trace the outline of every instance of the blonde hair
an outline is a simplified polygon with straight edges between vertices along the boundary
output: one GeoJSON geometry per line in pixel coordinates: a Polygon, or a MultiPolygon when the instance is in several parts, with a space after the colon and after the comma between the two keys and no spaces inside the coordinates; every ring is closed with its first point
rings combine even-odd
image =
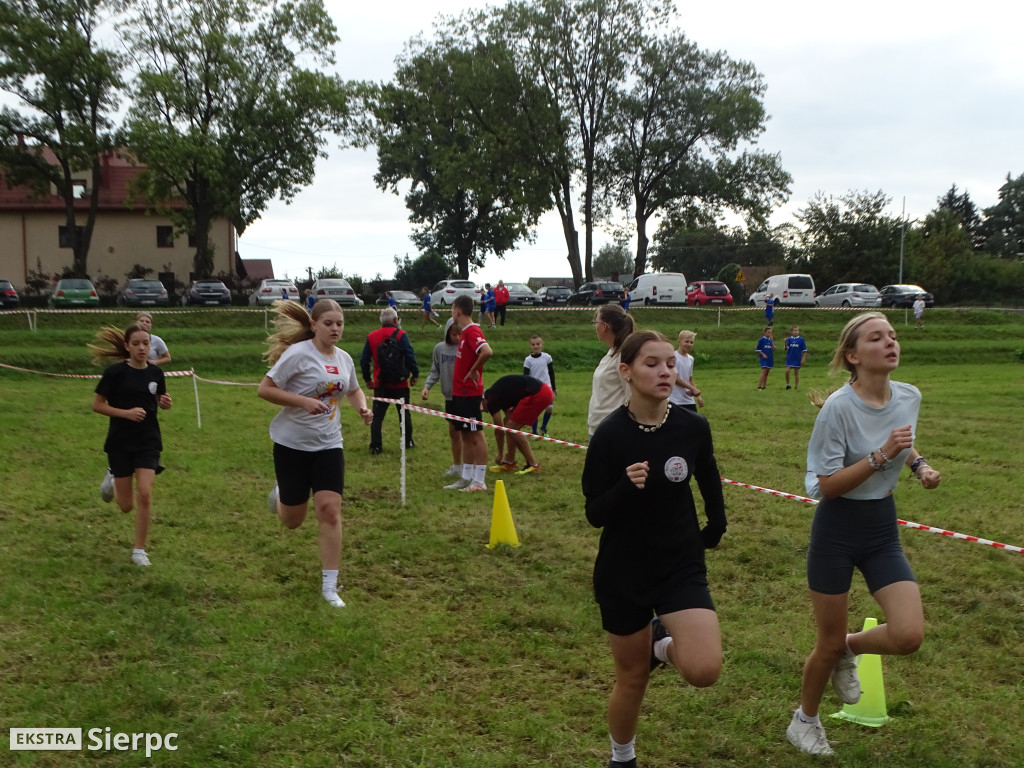
{"type": "Polygon", "coordinates": [[[857,379],[856,367],[846,358],[847,353],[854,350],[861,334],[862,328],[867,321],[874,319],[888,320],[884,314],[872,311],[859,314],[846,323],[840,335],[838,344],[829,367],[829,372],[833,375],[841,370],[849,371],[851,383],[857,379]]]}
{"type": "Polygon", "coordinates": [[[152,314],[147,311],[141,311],[136,315],[136,320],[140,320],[144,317],[148,317],[152,323],[153,318],[152,314]]]}
{"type": "Polygon", "coordinates": [[[263,357],[272,368],[287,348],[296,343],[310,339],[315,335],[312,324],[328,311],[336,311],[344,315],[340,305],[332,299],[320,299],[314,305],[312,311],[308,313],[299,303],[293,301],[275,300],[271,310],[275,312],[274,325],[276,332],[268,337],[268,348],[263,357]]]}
{"type": "Polygon", "coordinates": [[[113,326],[103,326],[97,333],[95,337],[99,344],[87,344],[92,362],[97,365],[101,364],[110,359],[127,360],[130,356],[127,345],[128,341],[135,332],[141,332],[151,335],[148,331],[135,323],[122,330],[113,326]]]}
{"type": "Polygon", "coordinates": [[[697,334],[695,332],[688,330],[683,330],[678,333],[677,339],[677,343],[681,342],[686,339],[695,339],[697,334]]]}
{"type": "Polygon", "coordinates": [[[627,313],[620,304],[608,303],[600,306],[597,311],[597,321],[606,323],[612,329],[614,336],[612,350],[618,352],[624,341],[635,329],[635,322],[632,316],[627,313]]]}

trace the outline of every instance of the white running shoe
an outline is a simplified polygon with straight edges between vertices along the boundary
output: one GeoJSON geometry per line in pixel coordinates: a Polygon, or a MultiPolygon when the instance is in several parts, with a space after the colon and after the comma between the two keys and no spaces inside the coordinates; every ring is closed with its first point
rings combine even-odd
{"type": "Polygon", "coordinates": [[[324,590],[322,593],[323,598],[333,607],[345,607],[345,603],[338,594],[336,590],[324,590]]]}
{"type": "Polygon", "coordinates": [[[267,497],[267,505],[268,509],[271,513],[276,515],[278,512],[279,490],[276,484],[267,497]]]}
{"type": "Polygon", "coordinates": [[[857,669],[858,658],[848,648],[835,666],[831,674],[832,685],[839,699],[845,704],[855,704],[861,699],[861,686],[857,669]]]}
{"type": "Polygon", "coordinates": [[[152,566],[146,552],[142,552],[133,552],[131,559],[134,564],[138,566],[145,567],[152,566]]]}
{"type": "Polygon", "coordinates": [[[462,469],[453,464],[446,470],[443,476],[450,477],[461,478],[462,473],[462,469]]]}
{"type": "Polygon", "coordinates": [[[487,491],[487,487],[485,483],[476,482],[472,482],[464,487],[459,489],[461,493],[462,492],[487,491]]]}
{"type": "Polygon", "coordinates": [[[444,486],[444,489],[449,490],[462,490],[466,488],[471,485],[471,481],[464,478],[460,478],[453,483],[448,485],[444,486]]]}
{"type": "Polygon", "coordinates": [[[786,734],[789,741],[806,753],[814,755],[833,755],[834,753],[827,740],[823,726],[819,723],[807,723],[802,721],[795,711],[792,720],[787,729],[786,734]]]}
{"type": "Polygon", "coordinates": [[[108,503],[114,499],[114,477],[110,469],[107,467],[105,475],[100,487],[100,496],[102,501],[108,503]]]}

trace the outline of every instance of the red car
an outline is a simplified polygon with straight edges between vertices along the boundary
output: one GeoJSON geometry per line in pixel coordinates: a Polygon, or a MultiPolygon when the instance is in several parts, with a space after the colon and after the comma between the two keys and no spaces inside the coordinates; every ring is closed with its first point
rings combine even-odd
{"type": "Polygon", "coordinates": [[[729,289],[725,283],[717,281],[696,281],[686,286],[686,299],[689,306],[723,305],[728,306],[733,306],[733,298],[729,289]]]}

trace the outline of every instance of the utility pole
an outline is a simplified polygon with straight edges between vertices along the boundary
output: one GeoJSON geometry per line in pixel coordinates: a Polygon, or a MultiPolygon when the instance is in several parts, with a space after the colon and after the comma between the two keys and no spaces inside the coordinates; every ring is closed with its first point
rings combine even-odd
{"type": "Polygon", "coordinates": [[[898,284],[903,284],[903,267],[904,245],[905,221],[906,221],[905,206],[905,195],[903,198],[903,211],[901,217],[901,233],[900,250],[899,273],[898,284]]]}

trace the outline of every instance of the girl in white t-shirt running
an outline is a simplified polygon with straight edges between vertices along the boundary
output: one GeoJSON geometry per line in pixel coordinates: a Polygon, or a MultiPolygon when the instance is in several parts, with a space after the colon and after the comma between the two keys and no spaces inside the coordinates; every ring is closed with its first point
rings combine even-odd
{"type": "Polygon", "coordinates": [[[258,396],[282,407],[270,425],[277,485],[268,497],[268,504],[290,530],[299,527],[306,517],[311,492],[319,528],[319,548],[322,567],[322,595],[330,605],[342,608],[345,604],[338,594],[338,576],[342,539],[341,505],[344,488],[344,457],[338,405],[343,395],[356,408],[365,424],[371,424],[372,413],[359,386],[354,364],[349,354],[336,347],[344,328],[343,311],[334,300],[320,299],[309,314],[299,303],[280,300],[274,304],[276,333],[269,337],[269,348],[264,357],[272,366],[258,387],[258,396]]]}

